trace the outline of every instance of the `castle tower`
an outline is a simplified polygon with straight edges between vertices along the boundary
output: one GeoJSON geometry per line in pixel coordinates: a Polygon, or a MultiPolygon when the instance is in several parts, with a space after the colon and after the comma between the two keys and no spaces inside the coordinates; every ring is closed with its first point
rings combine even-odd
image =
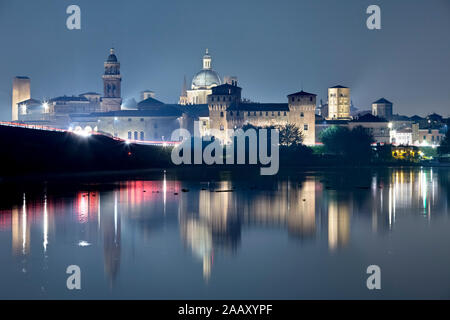
{"type": "Polygon", "coordinates": [[[346,87],[338,85],[328,89],[328,119],[335,120],[346,120],[351,119],[350,112],[350,89],[346,87]]]}
{"type": "Polygon", "coordinates": [[[224,143],[228,143],[230,140],[227,129],[233,129],[232,123],[230,121],[229,123],[230,107],[237,107],[241,101],[241,89],[240,87],[228,84],[224,84],[212,88],[212,93],[207,96],[210,121],[210,128],[216,131],[215,137],[219,139],[224,143]]]}
{"type": "Polygon", "coordinates": [[[27,100],[31,98],[30,83],[30,77],[25,77],[18,76],[13,79],[12,96],[12,121],[18,121],[18,104],[23,101],[27,100]]]}
{"type": "Polygon", "coordinates": [[[316,100],[316,95],[311,93],[306,92],[302,90],[302,91],[288,95],[289,117],[289,123],[294,124],[302,131],[303,135],[303,143],[306,145],[315,145],[315,122],[316,100]]]}
{"type": "Polygon", "coordinates": [[[103,75],[104,94],[101,100],[101,108],[102,112],[115,111],[120,110],[122,102],[121,95],[121,84],[120,65],[115,54],[115,51],[112,47],[110,50],[110,54],[104,64],[105,71],[103,75]]]}

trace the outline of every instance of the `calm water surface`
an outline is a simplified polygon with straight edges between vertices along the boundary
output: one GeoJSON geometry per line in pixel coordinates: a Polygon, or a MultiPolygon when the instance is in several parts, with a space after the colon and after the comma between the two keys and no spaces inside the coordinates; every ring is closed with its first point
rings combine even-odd
{"type": "Polygon", "coordinates": [[[223,172],[211,178],[200,174],[189,177],[172,172],[157,172],[127,181],[75,183],[65,181],[65,188],[51,183],[5,191],[1,199],[0,228],[0,298],[74,299],[87,298],[188,299],[222,299],[411,298],[450,298],[450,223],[449,219],[450,169],[413,168],[368,170],[291,172],[272,177],[248,176],[223,172]],[[381,291],[369,291],[366,286],[366,267],[373,264],[381,267],[381,291]],[[81,290],[67,290],[66,285],[68,265],[79,265],[82,275],[81,290]]]}

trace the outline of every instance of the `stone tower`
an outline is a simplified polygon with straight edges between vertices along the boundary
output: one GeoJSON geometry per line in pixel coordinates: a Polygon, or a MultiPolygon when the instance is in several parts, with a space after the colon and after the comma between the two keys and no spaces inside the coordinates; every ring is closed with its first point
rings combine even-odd
{"type": "Polygon", "coordinates": [[[384,118],[389,121],[392,119],[393,115],[393,103],[384,98],[382,98],[372,103],[372,115],[384,118]]]}
{"type": "Polygon", "coordinates": [[[289,123],[294,124],[302,131],[303,135],[303,143],[306,145],[315,145],[315,122],[316,100],[316,95],[311,93],[306,92],[302,90],[302,91],[292,94],[288,95],[289,117],[289,123]]]}
{"type": "Polygon", "coordinates": [[[233,129],[232,123],[228,121],[230,113],[229,107],[237,107],[241,101],[241,88],[236,85],[224,84],[212,88],[212,94],[208,96],[208,105],[210,121],[210,129],[216,130],[215,136],[223,142],[227,143],[231,140],[226,129],[233,129]]]}
{"type": "Polygon", "coordinates": [[[30,83],[30,79],[31,78],[18,76],[13,79],[12,96],[12,121],[17,121],[18,119],[18,104],[23,101],[27,100],[31,98],[30,83]]]}
{"type": "Polygon", "coordinates": [[[328,89],[328,119],[335,120],[347,120],[351,119],[350,110],[350,89],[346,87],[338,85],[328,89]]]}
{"type": "Polygon", "coordinates": [[[120,65],[115,54],[115,51],[112,47],[110,50],[110,54],[104,64],[105,71],[102,77],[103,78],[104,94],[101,100],[101,108],[102,112],[115,111],[120,110],[122,102],[121,95],[121,84],[120,65]]]}

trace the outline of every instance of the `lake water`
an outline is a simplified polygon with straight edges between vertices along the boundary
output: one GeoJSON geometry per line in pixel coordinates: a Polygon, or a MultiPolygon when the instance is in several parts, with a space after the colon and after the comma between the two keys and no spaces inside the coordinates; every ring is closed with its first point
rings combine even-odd
{"type": "Polygon", "coordinates": [[[263,177],[251,174],[220,172],[215,174],[155,171],[123,181],[90,180],[81,182],[64,182],[3,187],[0,216],[0,298],[75,299],[86,298],[149,299],[333,299],[450,298],[450,170],[442,168],[330,170],[282,173],[275,177],[263,177]],[[81,290],[68,290],[66,267],[77,264],[81,271],[81,290]],[[378,265],[381,269],[381,290],[367,290],[368,265],[378,265]]]}

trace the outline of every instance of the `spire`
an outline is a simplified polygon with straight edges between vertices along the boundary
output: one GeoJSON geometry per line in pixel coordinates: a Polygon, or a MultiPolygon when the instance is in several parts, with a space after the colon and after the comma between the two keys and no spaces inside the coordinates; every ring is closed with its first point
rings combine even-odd
{"type": "Polygon", "coordinates": [[[183,84],[182,89],[181,96],[185,96],[187,95],[187,91],[186,93],[187,90],[186,77],[187,76],[184,76],[183,84]]]}

